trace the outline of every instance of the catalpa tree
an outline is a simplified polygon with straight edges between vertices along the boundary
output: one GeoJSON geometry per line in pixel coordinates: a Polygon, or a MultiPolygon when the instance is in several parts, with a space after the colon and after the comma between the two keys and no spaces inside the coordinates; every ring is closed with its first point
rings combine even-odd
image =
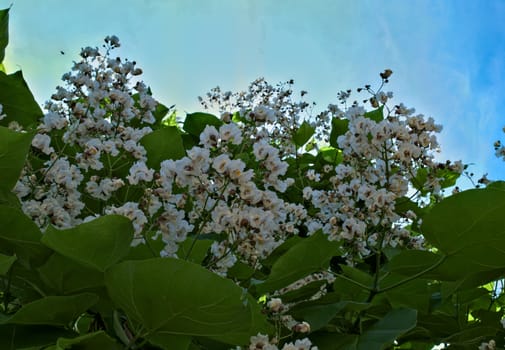
{"type": "MultiPolygon", "coordinates": [[[[504,346],[501,278],[505,270],[503,226],[504,184],[498,180],[485,187],[444,196],[444,189],[453,187],[466,166],[459,161],[437,162],[434,155],[440,150],[436,137],[442,126],[402,104],[392,104],[393,93],[383,91],[393,71],[382,71],[377,89],[370,86],[339,92],[337,101],[318,114],[303,92],[295,94],[292,80],[274,86],[259,78],[242,92],[223,92],[217,87],[200,99],[203,111],[181,116],[155,99],[136,62],[116,57],[121,43],[114,35],[106,37],[103,47],[86,47],[42,110],[33,97],[21,73],[0,73],[0,218],[0,316],[0,343],[3,349],[283,349],[430,349],[435,346],[458,349],[497,349],[504,346]],[[363,103],[351,102],[356,94],[363,103]]],[[[8,10],[1,11],[1,58],[8,41],[8,10]]]]}

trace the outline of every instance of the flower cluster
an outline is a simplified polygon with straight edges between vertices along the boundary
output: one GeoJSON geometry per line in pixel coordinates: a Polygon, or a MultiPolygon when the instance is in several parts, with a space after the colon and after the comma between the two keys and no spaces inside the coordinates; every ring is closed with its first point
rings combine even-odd
{"type": "Polygon", "coordinates": [[[327,169],[327,174],[317,174],[312,170],[306,173],[313,184],[323,176],[329,179],[329,186],[321,190],[306,186],[303,191],[304,198],[319,210],[310,223],[311,231],[321,228],[333,239],[348,241],[348,255],[365,257],[379,245],[403,245],[415,248],[421,248],[423,242],[421,236],[414,236],[405,227],[405,223],[417,218],[413,211],[401,213],[396,210],[396,202],[410,194],[413,198],[417,193],[409,192],[414,187],[427,191],[433,195],[440,195],[442,178],[439,174],[444,170],[459,174],[464,170],[461,162],[449,163],[439,163],[434,161],[434,153],[439,147],[434,133],[440,131],[441,127],[435,124],[432,118],[425,119],[423,115],[412,115],[413,111],[399,105],[393,112],[382,118],[382,108],[375,111],[380,113],[376,121],[366,113],[363,107],[355,106],[348,109],[344,115],[348,123],[348,131],[338,137],[337,141],[342,153],[342,161],[333,169],[327,169]]]}
{"type": "MultiPolygon", "coordinates": [[[[398,200],[408,198],[420,202],[423,197],[439,198],[448,173],[457,177],[464,170],[461,162],[438,163],[434,159],[439,147],[435,134],[442,129],[432,118],[426,118],[401,104],[397,105],[391,110],[387,104],[394,94],[380,91],[374,92],[368,85],[360,89],[372,94],[368,100],[375,110],[367,113],[364,107],[355,101],[348,108],[347,101],[351,95],[351,89],[338,94],[339,102],[345,106],[344,111],[337,105],[331,104],[314,118],[308,118],[309,104],[303,101],[294,101],[290,82],[273,87],[262,79],[258,79],[250,85],[247,91],[237,93],[223,92],[217,87],[200,100],[204,108],[217,108],[223,120],[236,120],[243,131],[244,138],[262,140],[255,144],[253,152],[257,158],[264,151],[262,146],[274,148],[284,161],[298,159],[300,150],[293,146],[293,136],[304,119],[316,130],[316,139],[328,142],[333,122],[344,124],[347,130],[336,139],[337,155],[338,160],[323,166],[311,164],[302,171],[298,169],[298,175],[302,174],[303,179],[286,179],[297,184],[297,190],[303,193],[303,206],[316,214],[309,215],[302,225],[309,235],[320,229],[332,239],[345,241],[348,261],[366,257],[379,247],[399,245],[418,249],[423,247],[422,235],[414,235],[407,227],[414,222],[420,223],[415,211],[397,211],[398,200]]],[[[385,85],[392,72],[387,69],[381,76],[385,85]]]]}
{"type": "Polygon", "coordinates": [[[32,141],[32,152],[15,190],[22,203],[24,212],[43,228],[50,224],[60,228],[71,227],[100,215],[111,213],[120,213],[132,219],[137,233],[141,232],[146,221],[145,216],[136,203],[124,203],[118,198],[127,185],[152,180],[152,170],[146,168],[146,151],[139,141],[145,135],[151,132],[158,104],[145,84],[136,78],[143,72],[134,62],[111,57],[111,51],[120,46],[118,38],[111,35],[105,39],[105,54],[97,48],[86,47],[81,52],[81,61],[75,63],[71,71],[63,76],[64,86],[59,86],[45,106],[47,112],[43,118],[32,141]],[[124,172],[131,174],[125,178],[124,172]]]}
{"type": "MultiPolygon", "coordinates": [[[[296,102],[292,88],[294,82],[293,80],[273,86],[261,77],[249,84],[248,90],[234,93],[228,91],[223,93],[219,87],[213,89],[204,97],[199,97],[200,102],[205,109],[215,110],[220,114],[223,121],[227,122],[231,120],[240,121],[245,138],[267,139],[275,145],[282,157],[286,155],[292,155],[296,152],[292,140],[292,136],[304,120],[315,127],[325,131],[329,118],[310,118],[310,110],[313,105],[303,100],[296,102]]],[[[302,90],[300,94],[302,98],[307,92],[302,90]]]]}
{"type": "Polygon", "coordinates": [[[239,259],[253,266],[266,257],[289,236],[297,234],[297,227],[307,216],[306,210],[300,205],[287,202],[278,197],[278,192],[284,192],[291,182],[282,178],[286,171],[288,165],[280,159],[278,150],[261,140],[252,144],[254,158],[248,160],[262,170],[255,172],[253,168],[249,168],[245,161],[233,156],[236,149],[244,146],[244,142],[253,142],[243,138],[241,131],[234,123],[225,123],[218,129],[213,126],[207,126],[200,136],[200,146],[195,146],[187,152],[187,156],[177,160],[167,160],[162,162],[160,172],[156,182],[160,186],[153,191],[162,204],[165,212],[160,217],[163,223],[160,233],[165,246],[164,254],[173,255],[177,249],[177,243],[186,239],[189,231],[204,238],[206,234],[223,234],[223,239],[214,242],[211,248],[212,255],[209,265],[216,271],[224,272],[239,259]],[[176,217],[187,217],[188,221],[183,224],[171,220],[176,217]],[[184,212],[189,197],[191,201],[191,210],[184,212]],[[189,229],[180,231],[181,226],[189,229]]]}
{"type": "MultiPolygon", "coordinates": [[[[311,342],[308,338],[298,339],[294,342],[286,343],[280,349],[277,345],[277,339],[269,339],[268,335],[259,334],[250,338],[250,344],[247,350],[318,350],[317,346],[312,346],[311,342]]],[[[240,350],[243,348],[237,347],[236,350],[240,350]]]]}

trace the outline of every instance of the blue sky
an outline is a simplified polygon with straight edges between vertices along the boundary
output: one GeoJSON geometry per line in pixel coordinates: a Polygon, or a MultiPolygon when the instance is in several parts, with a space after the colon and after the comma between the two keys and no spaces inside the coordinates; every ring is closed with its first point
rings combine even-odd
{"type": "Polygon", "coordinates": [[[461,159],[466,163],[474,163],[470,169],[477,175],[488,172],[491,179],[505,179],[505,163],[495,158],[492,143],[498,139],[505,140],[502,128],[505,124],[505,46],[505,1],[436,0],[416,1],[255,0],[93,0],[79,1],[57,0],[0,0],[1,7],[8,7],[12,2],[10,31],[11,39],[7,52],[6,67],[10,72],[21,68],[28,83],[40,104],[48,98],[83,46],[99,46],[106,35],[115,34],[122,40],[121,56],[136,60],[145,73],[144,80],[152,87],[155,97],[167,105],[176,104],[180,113],[200,110],[196,98],[218,84],[225,90],[243,90],[251,80],[261,76],[273,83],[294,79],[298,89],[309,90],[308,99],[316,102],[320,108],[336,101],[336,93],[341,90],[379,82],[378,73],[388,67],[394,71],[388,89],[395,92],[394,103],[403,102],[423,114],[434,117],[444,128],[440,140],[442,147],[441,159],[461,159]]]}

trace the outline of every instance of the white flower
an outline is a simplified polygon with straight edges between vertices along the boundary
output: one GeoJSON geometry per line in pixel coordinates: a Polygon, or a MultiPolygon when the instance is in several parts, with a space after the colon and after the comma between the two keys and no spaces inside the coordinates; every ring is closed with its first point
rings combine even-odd
{"type": "Polygon", "coordinates": [[[219,138],[219,134],[217,130],[214,126],[210,125],[207,125],[200,135],[200,144],[204,146],[202,147],[208,148],[212,148],[217,146],[219,138]]]}
{"type": "MultiPolygon", "coordinates": [[[[294,344],[292,343],[287,343],[283,346],[282,350],[317,350],[319,349],[315,346],[311,346],[312,344],[310,340],[311,339],[306,338],[302,339],[297,339],[294,344]]],[[[307,322],[302,322],[305,323],[307,322]]]]}
{"type": "Polygon", "coordinates": [[[272,298],[269,302],[268,300],[267,306],[270,310],[274,312],[278,312],[283,308],[283,304],[281,299],[279,298],[272,298]]]}
{"type": "Polygon", "coordinates": [[[228,171],[228,165],[231,161],[228,155],[223,153],[216,157],[213,161],[212,166],[218,173],[223,174],[227,169],[228,171]]]}
{"type": "Polygon", "coordinates": [[[278,350],[277,346],[270,344],[269,338],[268,335],[259,334],[255,336],[251,336],[249,350],[259,350],[257,349],[266,350],[278,350]]]}
{"type": "Polygon", "coordinates": [[[60,115],[60,114],[53,112],[48,112],[48,113],[44,115],[43,121],[45,129],[49,130],[53,129],[57,129],[59,130],[67,126],[68,125],[68,121],[65,117],[60,115]]]}
{"type": "Polygon", "coordinates": [[[53,147],[50,147],[51,139],[49,135],[43,134],[36,134],[32,140],[32,146],[42,151],[43,153],[48,155],[54,152],[54,151],[53,147]]]}
{"type": "Polygon", "coordinates": [[[133,164],[129,171],[129,176],[128,174],[127,178],[130,184],[135,185],[139,183],[139,181],[143,181],[148,182],[152,181],[153,179],[154,170],[152,169],[147,168],[146,164],[142,161],[137,161],[137,162],[133,164]]]}
{"type": "Polygon", "coordinates": [[[269,154],[269,152],[273,151],[275,149],[273,147],[269,145],[267,141],[263,139],[261,139],[253,145],[253,153],[255,157],[258,161],[265,159],[269,154]]]}
{"type": "Polygon", "coordinates": [[[224,124],[220,127],[219,131],[220,137],[223,141],[229,141],[233,144],[237,145],[241,144],[243,139],[241,133],[240,129],[238,127],[235,123],[230,123],[228,124],[224,124]]]}

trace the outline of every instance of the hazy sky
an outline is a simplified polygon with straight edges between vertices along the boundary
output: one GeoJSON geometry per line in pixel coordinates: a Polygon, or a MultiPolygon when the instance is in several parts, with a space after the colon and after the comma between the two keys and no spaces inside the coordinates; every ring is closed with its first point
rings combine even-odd
{"type": "Polygon", "coordinates": [[[379,82],[378,73],[388,67],[395,72],[387,89],[396,93],[392,103],[402,102],[442,124],[444,129],[440,138],[443,159],[461,159],[466,163],[475,163],[470,169],[478,175],[488,171],[490,178],[505,179],[505,163],[495,158],[492,143],[498,139],[505,140],[502,128],[505,124],[505,17],[505,1],[452,0],[415,1],[255,0],[92,0],[80,1],[58,0],[0,0],[1,7],[8,7],[12,2],[9,46],[5,63],[9,72],[22,68],[26,80],[40,103],[49,98],[62,75],[78,57],[80,48],[86,46],[100,46],[105,35],[116,34],[121,40],[120,56],[136,60],[145,73],[144,79],[152,88],[156,98],[167,105],[176,104],[180,113],[200,110],[196,98],[218,84],[225,90],[242,90],[255,78],[262,76],[272,83],[294,79],[297,89],[309,91],[308,100],[316,102],[322,110],[328,103],[336,103],[336,93],[341,90],[379,82]]]}

